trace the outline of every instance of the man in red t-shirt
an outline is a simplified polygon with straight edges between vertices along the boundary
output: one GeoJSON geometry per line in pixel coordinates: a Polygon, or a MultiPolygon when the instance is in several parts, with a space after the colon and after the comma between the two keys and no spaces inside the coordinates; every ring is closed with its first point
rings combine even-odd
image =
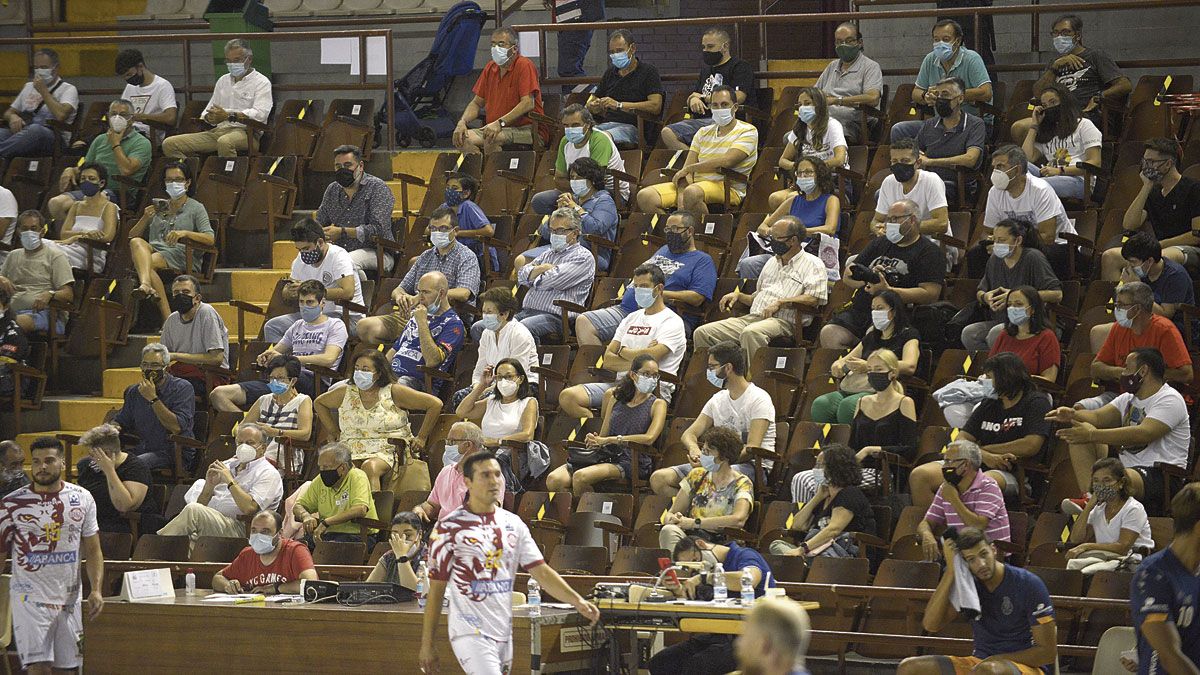
{"type": "MultiPolygon", "coordinates": [[[[534,126],[526,114],[532,112],[543,113],[542,100],[536,66],[530,60],[520,54],[517,33],[510,28],[500,27],[491,34],[491,61],[485,67],[473,88],[474,98],[466,107],[453,133],[454,146],[467,154],[494,151],[507,144],[533,144],[534,126]],[[486,126],[469,130],[466,125],[479,117],[481,108],[485,109],[486,126]]],[[[540,131],[543,142],[548,140],[544,131],[540,131]]]]}
{"type": "Polygon", "coordinates": [[[318,580],[310,553],[304,544],[296,540],[282,539],[279,533],[282,521],[281,515],[275,511],[261,511],[252,518],[249,541],[250,545],[240,552],[236,559],[213,577],[212,586],[214,591],[224,593],[239,593],[248,592],[268,594],[288,593],[293,594],[300,592],[300,579],[318,580]]]}
{"type": "MultiPolygon", "coordinates": [[[[1151,287],[1143,282],[1124,283],[1117,291],[1114,312],[1116,321],[1091,366],[1091,378],[1103,382],[1116,382],[1123,373],[1126,357],[1134,350],[1140,348],[1155,348],[1162,354],[1167,368],[1165,378],[1168,382],[1186,385],[1192,381],[1193,374],[1191,357],[1175,324],[1168,318],[1153,313],[1154,299],[1151,287]]],[[[1108,392],[1095,399],[1099,407],[1115,398],[1115,393],[1108,392]]]]}

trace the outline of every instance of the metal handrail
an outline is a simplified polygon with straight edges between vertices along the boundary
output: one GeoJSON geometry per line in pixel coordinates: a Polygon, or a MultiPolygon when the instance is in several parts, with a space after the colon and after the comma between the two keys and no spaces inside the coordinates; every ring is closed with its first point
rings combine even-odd
{"type": "MultiPolygon", "coordinates": [[[[375,28],[338,31],[259,32],[253,33],[168,33],[137,35],[136,41],[146,43],[180,43],[184,77],[183,85],[175,87],[189,99],[195,94],[212,91],[212,84],[194,85],[191,60],[192,42],[209,43],[238,39],[259,40],[271,42],[294,42],[335,37],[358,38],[360,72],[357,83],[334,82],[330,83],[308,83],[288,85],[273,85],[273,91],[302,91],[318,89],[328,91],[382,91],[386,110],[387,150],[393,150],[395,141],[393,104],[391,92],[394,79],[393,46],[393,30],[389,28],[375,28]],[[385,72],[383,82],[368,82],[367,67],[367,40],[372,37],[384,37],[385,72]]],[[[118,39],[125,40],[130,36],[92,35],[91,36],[29,37],[0,38],[0,46],[25,46],[31,50],[36,45],[106,44],[118,39]]],[[[114,94],[119,90],[104,88],[80,91],[80,95],[114,94]]]]}

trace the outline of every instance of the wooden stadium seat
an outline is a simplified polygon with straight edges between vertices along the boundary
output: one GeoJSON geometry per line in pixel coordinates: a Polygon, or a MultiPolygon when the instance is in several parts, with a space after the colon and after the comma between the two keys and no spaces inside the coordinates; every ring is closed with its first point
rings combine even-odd
{"type": "Polygon", "coordinates": [[[549,564],[555,570],[565,574],[605,575],[608,570],[608,550],[601,546],[582,546],[567,544],[561,544],[554,549],[550,557],[549,564]]]}
{"type": "Polygon", "coordinates": [[[322,117],[324,112],[324,101],[320,99],[292,99],[281,102],[276,108],[271,131],[260,140],[256,151],[250,154],[292,155],[304,160],[310,159],[321,130],[322,117]]]}
{"type": "Polygon", "coordinates": [[[131,557],[133,560],[146,561],[154,560],[173,561],[185,561],[189,559],[189,538],[185,535],[174,536],[151,534],[143,534],[137,541],[131,557]]]}
{"type": "Polygon", "coordinates": [[[634,546],[624,546],[617,550],[608,574],[615,576],[634,576],[657,577],[659,570],[658,559],[663,558],[671,559],[671,553],[665,549],[634,546]]]}
{"type": "Polygon", "coordinates": [[[228,563],[233,561],[237,556],[248,544],[247,539],[240,537],[201,536],[196,539],[189,560],[193,562],[217,562],[228,563]]]}
{"type": "MultiPolygon", "coordinates": [[[[855,631],[857,623],[857,617],[862,604],[861,600],[840,596],[831,589],[827,590],[822,589],[813,593],[810,599],[820,603],[820,608],[809,613],[811,625],[814,630],[845,632],[855,631]]],[[[870,585],[869,561],[865,558],[844,558],[816,557],[811,561],[805,582],[813,584],[823,584],[870,585]]],[[[845,640],[814,639],[809,646],[808,655],[843,655],[849,646],[845,640]]]]}
{"type": "Polygon", "coordinates": [[[277,239],[276,229],[290,224],[292,211],[296,204],[298,187],[296,182],[297,160],[292,156],[274,157],[256,157],[251,166],[247,182],[235,212],[223,232],[218,229],[218,238],[228,264],[246,266],[271,267],[271,243],[277,239]]]}
{"type": "Polygon", "coordinates": [[[339,542],[322,540],[317,542],[312,554],[312,558],[315,565],[361,565],[367,556],[367,550],[366,545],[360,542],[339,542]]]}
{"type": "Polygon", "coordinates": [[[809,570],[808,565],[803,556],[789,556],[765,553],[763,555],[776,582],[799,583],[805,582],[809,570]]]}
{"type": "MultiPolygon", "coordinates": [[[[1128,610],[1124,608],[1119,610],[1113,609],[1100,609],[1085,611],[1081,619],[1080,629],[1077,638],[1080,644],[1097,644],[1104,633],[1113,626],[1124,626],[1128,624],[1128,610]]],[[[1101,571],[1091,576],[1085,597],[1124,600],[1129,600],[1132,573],[1124,572],[1101,571]]],[[[1091,662],[1084,657],[1076,660],[1076,668],[1086,670],[1091,668],[1091,662]]]]}
{"type": "Polygon", "coordinates": [[[616,516],[599,512],[589,511],[576,511],[572,516],[564,531],[563,543],[568,544],[586,546],[597,546],[615,550],[619,544],[619,537],[630,532],[627,526],[616,516]]]}
{"type": "Polygon", "coordinates": [[[108,532],[103,531],[99,532],[102,553],[105,560],[127,560],[131,557],[134,542],[133,535],[129,533],[119,532],[108,532]]]}
{"type": "Polygon", "coordinates": [[[17,203],[18,211],[40,208],[51,187],[51,181],[57,178],[51,175],[54,163],[53,157],[41,157],[35,158],[17,157],[10,160],[4,175],[3,183],[13,194],[17,203]]]}
{"type": "Polygon", "coordinates": [[[443,152],[438,155],[428,178],[402,172],[393,172],[393,179],[401,184],[401,197],[399,205],[405,216],[428,214],[443,203],[447,177],[452,173],[461,172],[479,179],[482,173],[482,154],[466,155],[456,152],[443,152]],[[420,204],[410,203],[408,191],[410,187],[425,187],[424,195],[420,204]]]}
{"type": "Polygon", "coordinates": [[[601,492],[587,492],[580,497],[575,510],[576,514],[587,512],[592,512],[612,515],[618,518],[619,522],[627,528],[632,526],[634,517],[634,499],[633,495],[621,493],[601,492]]]}
{"type": "Polygon", "coordinates": [[[531,150],[499,151],[487,155],[484,161],[483,174],[489,178],[481,182],[480,193],[476,202],[485,214],[517,214],[523,211],[534,179],[537,162],[535,153],[531,150]]]}
{"type": "MultiPolygon", "coordinates": [[[[889,598],[877,598],[869,602],[861,628],[863,633],[885,633],[907,635],[917,635],[923,631],[921,620],[925,610],[925,600],[889,598]]],[[[882,562],[873,581],[873,586],[908,588],[931,589],[937,586],[941,573],[939,563],[888,559],[882,562]]],[[[913,647],[895,646],[877,643],[857,643],[854,647],[855,652],[868,658],[899,659],[914,655],[918,652],[913,647]]]]}

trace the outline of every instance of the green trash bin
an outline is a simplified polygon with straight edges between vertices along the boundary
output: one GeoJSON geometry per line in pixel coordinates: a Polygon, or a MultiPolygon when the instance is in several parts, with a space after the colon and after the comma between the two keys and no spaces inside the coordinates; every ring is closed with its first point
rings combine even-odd
{"type": "MultiPolygon", "coordinates": [[[[267,7],[262,4],[261,0],[210,0],[204,15],[213,33],[248,33],[273,31],[273,23],[270,19],[267,7]]],[[[268,77],[272,76],[270,44],[267,40],[251,40],[251,48],[253,52],[253,67],[268,77]]],[[[212,42],[212,50],[216,79],[228,72],[224,57],[225,40],[212,42]]]]}

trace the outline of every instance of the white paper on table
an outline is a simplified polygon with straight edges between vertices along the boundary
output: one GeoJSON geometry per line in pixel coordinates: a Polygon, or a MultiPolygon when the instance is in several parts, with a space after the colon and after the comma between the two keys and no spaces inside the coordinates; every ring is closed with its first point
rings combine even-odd
{"type": "Polygon", "coordinates": [[[236,594],[213,593],[203,598],[202,602],[218,604],[234,604],[243,601],[250,601],[259,596],[259,594],[250,593],[236,594]]]}
{"type": "Polygon", "coordinates": [[[536,58],[540,56],[540,45],[537,32],[521,32],[517,34],[520,54],[528,58],[536,58]]]}

